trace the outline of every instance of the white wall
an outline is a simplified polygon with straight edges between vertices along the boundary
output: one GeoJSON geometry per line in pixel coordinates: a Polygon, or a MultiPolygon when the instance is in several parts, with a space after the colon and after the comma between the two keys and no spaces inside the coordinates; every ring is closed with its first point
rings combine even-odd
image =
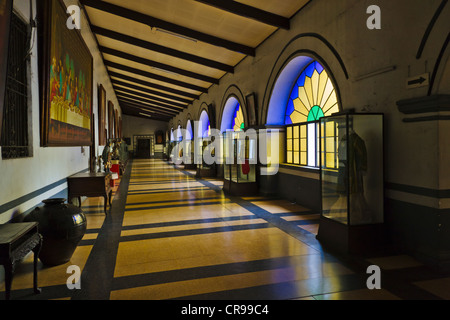
{"type": "MultiPolygon", "coordinates": [[[[19,204],[9,210],[0,212],[0,223],[5,223],[9,221],[16,210],[24,212],[38,205],[47,198],[67,188],[68,184],[64,183],[21,204],[21,198],[50,185],[62,180],[75,173],[89,168],[89,147],[84,147],[84,154],[81,147],[44,148],[40,147],[40,116],[37,48],[37,41],[34,41],[30,64],[31,68],[30,103],[31,117],[28,125],[32,131],[32,157],[14,160],[0,160],[0,207],[18,199],[19,204]]],[[[85,17],[83,15],[81,33],[93,56],[94,62],[93,91],[93,106],[96,122],[98,121],[97,114],[97,84],[102,83],[107,92],[107,99],[112,101],[121,114],[119,106],[104,66],[94,38],[87,24],[85,17]]],[[[14,8],[26,21],[30,21],[30,0],[14,0],[14,8]]],[[[67,0],[65,5],[77,4],[77,1],[67,0]]],[[[32,0],[34,14],[36,11],[36,0],[32,0]]],[[[97,148],[97,153],[101,154],[103,147],[97,148]]],[[[98,128],[96,128],[97,140],[98,146],[98,128]]]]}

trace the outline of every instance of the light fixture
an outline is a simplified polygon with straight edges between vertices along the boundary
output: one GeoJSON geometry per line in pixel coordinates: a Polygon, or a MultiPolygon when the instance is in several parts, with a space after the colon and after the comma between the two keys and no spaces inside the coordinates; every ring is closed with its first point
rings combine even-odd
{"type": "Polygon", "coordinates": [[[145,116],[150,118],[153,116],[148,114],[143,113],[139,113],[139,115],[145,116]]]}
{"type": "Polygon", "coordinates": [[[177,73],[170,71],[160,68],[156,67],[152,67],[152,69],[162,72],[173,75],[178,75],[177,73]]]}
{"type": "Polygon", "coordinates": [[[179,38],[197,43],[198,41],[198,40],[181,34],[163,29],[155,27],[152,27],[150,26],[152,33],[154,33],[154,34],[158,31],[162,33],[165,33],[179,38]]]}

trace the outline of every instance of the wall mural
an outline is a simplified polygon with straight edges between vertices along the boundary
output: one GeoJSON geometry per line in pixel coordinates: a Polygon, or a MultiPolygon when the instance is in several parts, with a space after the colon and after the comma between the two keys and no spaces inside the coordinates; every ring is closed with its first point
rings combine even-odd
{"type": "Polygon", "coordinates": [[[69,29],[66,24],[68,17],[64,3],[59,0],[47,0],[45,4],[44,19],[46,23],[43,27],[43,54],[42,61],[44,66],[43,93],[42,142],[43,146],[91,146],[91,134],[92,101],[93,87],[93,59],[87,46],[83,40],[79,31],[75,29],[69,29]]]}

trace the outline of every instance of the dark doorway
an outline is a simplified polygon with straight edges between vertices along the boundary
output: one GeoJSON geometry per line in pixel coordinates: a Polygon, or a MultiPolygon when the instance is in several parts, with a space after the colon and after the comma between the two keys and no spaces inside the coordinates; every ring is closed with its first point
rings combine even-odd
{"type": "Polygon", "coordinates": [[[136,152],[135,156],[136,158],[145,159],[149,159],[151,155],[151,140],[149,139],[137,139],[136,152]]]}

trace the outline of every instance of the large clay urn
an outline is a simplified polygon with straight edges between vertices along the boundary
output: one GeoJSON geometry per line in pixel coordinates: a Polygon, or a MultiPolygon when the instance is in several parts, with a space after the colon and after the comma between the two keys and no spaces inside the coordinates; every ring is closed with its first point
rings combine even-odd
{"type": "Polygon", "coordinates": [[[66,199],[56,198],[58,199],[50,199],[43,201],[44,205],[35,209],[25,218],[25,222],[39,222],[39,232],[43,237],[43,243],[39,258],[45,266],[53,266],[65,264],[70,260],[74,252],[85,233],[87,228],[87,223],[86,216],[80,208],[66,203],[66,199]]]}

